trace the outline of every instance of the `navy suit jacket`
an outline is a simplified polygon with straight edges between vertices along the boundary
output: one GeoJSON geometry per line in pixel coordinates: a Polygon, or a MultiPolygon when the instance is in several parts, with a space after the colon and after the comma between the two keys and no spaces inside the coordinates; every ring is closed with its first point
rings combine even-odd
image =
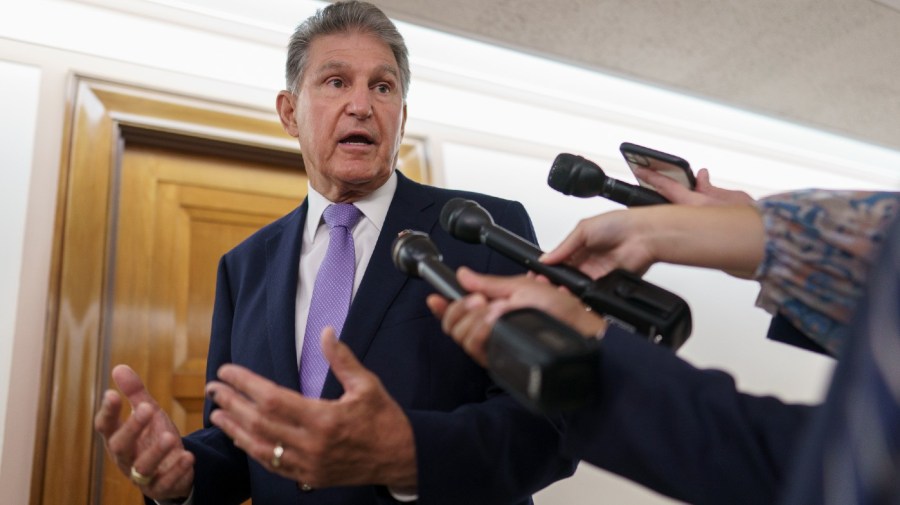
{"type": "Polygon", "coordinates": [[[671,497],[696,505],[745,504],[768,505],[774,503],[794,457],[796,445],[814,408],[803,405],[789,405],[771,397],[760,397],[739,393],[732,378],[721,371],[697,369],[664,348],[659,347],[612,325],[602,341],[600,392],[591,405],[567,417],[565,452],[671,497]]]}
{"type": "MultiPolygon", "coordinates": [[[[485,371],[467,357],[455,343],[441,331],[440,323],[425,306],[425,297],[434,290],[424,281],[406,276],[393,266],[390,250],[394,238],[405,228],[428,232],[451,269],[464,264],[478,271],[506,275],[522,273],[523,269],[484,246],[464,243],[448,235],[438,224],[441,208],[453,196],[474,199],[487,209],[498,224],[534,242],[534,228],[520,203],[473,193],[442,189],[416,184],[399,173],[397,189],[367,269],[350,308],[341,337],[365,367],[374,372],[407,415],[413,428],[417,457],[419,503],[486,504],[529,503],[531,493],[574,472],[575,461],[560,456],[561,424],[532,414],[495,386],[485,371]]],[[[306,201],[293,212],[268,225],[226,254],[220,261],[206,379],[213,380],[217,369],[224,363],[237,363],[287,388],[299,389],[295,335],[295,301],[302,233],[307,213],[306,201]]],[[[196,505],[240,503],[252,495],[254,505],[320,503],[362,504],[395,503],[384,486],[339,487],[302,493],[295,482],[272,474],[241,452],[223,432],[209,423],[210,404],[207,400],[204,418],[205,428],[186,437],[185,445],[196,455],[194,493],[196,505]]],[[[338,398],[343,392],[340,384],[330,372],[323,387],[322,398],[338,398]]]]}

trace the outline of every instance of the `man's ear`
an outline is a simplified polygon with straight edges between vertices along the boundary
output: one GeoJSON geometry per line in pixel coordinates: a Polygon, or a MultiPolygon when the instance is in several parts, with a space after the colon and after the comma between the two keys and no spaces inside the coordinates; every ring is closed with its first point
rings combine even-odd
{"type": "Polygon", "coordinates": [[[299,132],[295,114],[295,107],[296,97],[287,90],[283,90],[278,93],[276,100],[276,109],[285,132],[295,138],[299,136],[299,132]]]}
{"type": "Polygon", "coordinates": [[[403,114],[402,120],[401,124],[400,139],[402,139],[405,133],[405,126],[407,119],[407,106],[405,102],[404,102],[402,114],[403,114]]]}

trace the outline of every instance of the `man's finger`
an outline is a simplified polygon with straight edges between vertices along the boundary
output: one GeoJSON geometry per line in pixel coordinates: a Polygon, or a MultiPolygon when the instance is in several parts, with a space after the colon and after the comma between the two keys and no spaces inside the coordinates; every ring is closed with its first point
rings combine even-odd
{"type": "Polygon", "coordinates": [[[190,493],[193,483],[193,470],[194,458],[192,453],[182,449],[173,449],[166,458],[166,463],[171,458],[172,464],[164,469],[162,464],[149,487],[149,494],[166,498],[183,498],[190,493]]]}
{"type": "Polygon", "coordinates": [[[106,390],[101,401],[100,408],[95,416],[94,422],[95,428],[103,437],[108,439],[118,428],[120,423],[119,418],[122,401],[118,393],[112,390],[106,390]]]}
{"type": "MultiPolygon", "coordinates": [[[[244,422],[231,415],[231,412],[221,409],[216,409],[209,418],[213,424],[221,429],[234,441],[234,445],[271,470],[273,470],[270,465],[273,454],[273,446],[276,440],[288,440],[292,433],[286,426],[278,423],[268,423],[261,430],[261,425],[247,426],[244,422]]],[[[286,462],[282,458],[282,463],[286,462]]]]}
{"type": "Polygon", "coordinates": [[[169,433],[165,433],[152,444],[135,457],[132,466],[137,472],[152,479],[156,478],[159,472],[159,468],[160,464],[172,448],[177,444],[174,435],[169,433]]]}
{"type": "Polygon", "coordinates": [[[331,327],[326,327],[322,332],[320,340],[320,344],[325,357],[328,361],[334,374],[345,390],[350,390],[356,384],[362,381],[370,380],[373,376],[358,360],[349,347],[338,340],[334,331],[331,327]]]}
{"type": "MultiPolygon", "coordinates": [[[[218,378],[239,393],[245,396],[262,409],[268,412],[283,416],[290,413],[287,406],[287,402],[305,402],[311,400],[304,397],[297,391],[284,388],[273,382],[241,366],[232,364],[227,364],[220,367],[217,373],[218,378]]],[[[208,391],[218,395],[218,389],[208,387],[208,391]]],[[[219,397],[215,396],[215,402],[219,404],[219,397]]]]}
{"type": "Polygon", "coordinates": [[[294,430],[316,423],[321,415],[321,406],[324,402],[316,398],[307,398],[295,390],[282,387],[242,367],[235,365],[223,365],[219,370],[219,378],[227,382],[211,382],[207,387],[207,391],[219,408],[212,412],[226,414],[225,421],[235,425],[228,429],[214,420],[213,422],[229,434],[236,443],[252,445],[261,440],[263,444],[271,446],[271,441],[284,440],[291,436],[294,430]]]}
{"type": "Polygon", "coordinates": [[[118,388],[127,398],[133,409],[138,405],[142,403],[148,403],[156,407],[157,402],[149,393],[137,373],[127,365],[121,364],[113,368],[111,374],[114,381],[118,388]]]}
{"type": "Polygon", "coordinates": [[[136,450],[137,441],[145,427],[149,424],[155,412],[154,407],[146,403],[140,403],[130,417],[125,421],[113,435],[108,438],[107,446],[118,462],[127,465],[134,460],[137,455],[136,450]]]}

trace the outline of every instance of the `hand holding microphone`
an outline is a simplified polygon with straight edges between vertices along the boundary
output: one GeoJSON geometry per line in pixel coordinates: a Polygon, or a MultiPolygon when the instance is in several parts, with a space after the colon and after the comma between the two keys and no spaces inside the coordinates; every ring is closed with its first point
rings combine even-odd
{"type": "MultiPolygon", "coordinates": [[[[555,158],[548,176],[548,186],[564,194],[584,198],[600,196],[629,207],[645,206],[669,203],[704,206],[719,205],[753,204],[754,199],[744,191],[724,189],[711,184],[708,169],[701,169],[696,176],[695,186],[690,188],[659,172],[639,166],[631,167],[636,175],[653,186],[655,190],[621,181],[607,176],[599,165],[583,157],[567,153],[561,153],[555,158]]],[[[667,154],[653,151],[664,157],[678,158],[667,154]]],[[[688,168],[683,168],[687,173],[692,180],[693,175],[688,168]]]]}
{"type": "Polygon", "coordinates": [[[494,223],[489,213],[476,202],[455,197],[446,203],[441,212],[440,225],[454,237],[470,243],[482,243],[518,263],[548,278],[551,282],[565,287],[595,311],[605,315],[617,323],[647,337],[652,341],[677,350],[689,337],[691,330],[691,314],[686,302],[675,294],[656,286],[625,270],[616,269],[595,281],[577,269],[566,265],[550,265],[540,261],[543,252],[533,244],[494,223]]]}
{"type": "MultiPolygon", "coordinates": [[[[600,361],[599,356],[600,350],[595,341],[586,339],[570,327],[539,310],[532,308],[518,308],[500,316],[493,325],[487,344],[487,369],[494,380],[520,402],[535,411],[548,412],[577,408],[593,398],[598,381],[600,361]]],[[[466,291],[459,285],[453,272],[442,262],[440,253],[426,233],[406,229],[395,240],[392,247],[392,257],[396,267],[407,275],[424,279],[449,300],[458,300],[466,296],[466,291]]]]}
{"type": "Polygon", "coordinates": [[[553,163],[548,178],[548,183],[550,187],[564,194],[584,198],[596,196],[601,196],[629,207],[642,206],[670,203],[670,201],[655,191],[606,176],[600,166],[580,156],[566,153],[562,153],[557,156],[553,163]]]}

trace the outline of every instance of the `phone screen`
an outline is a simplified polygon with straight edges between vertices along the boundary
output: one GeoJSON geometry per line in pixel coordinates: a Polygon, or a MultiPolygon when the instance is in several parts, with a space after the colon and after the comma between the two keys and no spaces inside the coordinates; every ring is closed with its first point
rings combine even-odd
{"type": "MultiPolygon", "coordinates": [[[[659,151],[629,143],[624,143],[619,147],[622,154],[632,171],[637,167],[653,170],[674,180],[685,187],[693,190],[696,184],[696,180],[688,162],[682,158],[659,151]]],[[[656,190],[650,184],[638,179],[639,185],[656,190]]]]}

